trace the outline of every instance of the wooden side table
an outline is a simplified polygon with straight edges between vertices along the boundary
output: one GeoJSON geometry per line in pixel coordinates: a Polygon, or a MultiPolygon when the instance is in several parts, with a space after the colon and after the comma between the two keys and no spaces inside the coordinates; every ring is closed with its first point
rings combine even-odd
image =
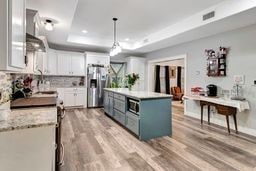
{"type": "Polygon", "coordinates": [[[235,127],[236,133],[238,133],[237,122],[236,113],[237,115],[237,109],[233,107],[221,105],[210,102],[204,101],[200,101],[201,111],[201,124],[203,124],[203,110],[204,106],[207,106],[208,108],[208,124],[210,124],[210,106],[214,106],[217,109],[218,113],[218,114],[225,115],[226,117],[227,126],[229,134],[230,134],[230,130],[229,117],[230,115],[234,115],[233,116],[235,127]]]}

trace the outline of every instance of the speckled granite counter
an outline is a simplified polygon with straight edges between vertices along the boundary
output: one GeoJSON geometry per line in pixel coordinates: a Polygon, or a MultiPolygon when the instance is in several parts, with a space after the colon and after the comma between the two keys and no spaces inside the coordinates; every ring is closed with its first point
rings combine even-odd
{"type": "Polygon", "coordinates": [[[109,91],[120,94],[130,97],[138,99],[147,99],[164,98],[172,98],[172,95],[159,93],[144,91],[129,91],[129,89],[127,88],[104,88],[104,90],[109,91]]]}
{"type": "Polygon", "coordinates": [[[48,107],[46,108],[36,108],[9,110],[4,111],[5,113],[6,111],[8,116],[7,120],[1,121],[0,122],[0,132],[7,131],[15,130],[18,129],[22,129],[40,127],[54,125],[58,124],[57,123],[57,108],[55,107],[48,107]]]}

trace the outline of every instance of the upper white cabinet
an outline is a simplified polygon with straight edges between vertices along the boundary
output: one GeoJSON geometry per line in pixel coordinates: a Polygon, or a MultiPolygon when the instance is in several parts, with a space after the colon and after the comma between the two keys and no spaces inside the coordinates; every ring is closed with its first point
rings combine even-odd
{"type": "Polygon", "coordinates": [[[21,70],[25,68],[25,56],[26,48],[25,50],[26,33],[25,35],[26,29],[26,19],[25,0],[1,0],[0,3],[0,33],[1,37],[0,42],[0,70],[17,71],[23,71],[21,70]]]}
{"type": "Polygon", "coordinates": [[[98,53],[91,52],[87,52],[85,53],[86,57],[86,66],[94,64],[99,65],[109,66],[110,64],[110,58],[108,54],[98,53]]]}
{"type": "Polygon", "coordinates": [[[76,53],[78,54],[74,53],[76,54],[72,54],[71,61],[71,65],[72,75],[85,75],[85,58],[83,54],[80,54],[76,53]]]}
{"type": "Polygon", "coordinates": [[[66,51],[61,51],[47,48],[47,52],[35,52],[34,59],[34,72],[38,74],[39,74],[38,70],[42,71],[44,75],[51,75],[72,76],[85,76],[85,58],[83,53],[70,52],[66,51]]]}
{"type": "Polygon", "coordinates": [[[134,86],[134,90],[142,91],[145,90],[145,64],[146,66],[145,58],[139,57],[129,57],[126,59],[127,65],[127,73],[130,74],[132,73],[139,74],[139,79],[134,86]]]}
{"type": "Polygon", "coordinates": [[[81,53],[70,52],[62,51],[57,51],[58,65],[58,75],[69,75],[80,76],[84,76],[85,74],[85,58],[83,54],[81,53]]]}
{"type": "Polygon", "coordinates": [[[58,70],[57,69],[57,54],[55,50],[51,49],[49,49],[47,55],[47,61],[46,74],[49,75],[56,75],[58,70]]]}
{"type": "Polygon", "coordinates": [[[58,75],[72,75],[71,70],[71,55],[70,53],[58,51],[57,53],[58,63],[58,75]]]}
{"type": "Polygon", "coordinates": [[[34,67],[35,73],[38,73],[39,70],[42,71],[43,74],[46,74],[47,58],[47,53],[43,52],[35,52],[35,54],[34,59],[35,57],[34,63],[34,67]]]}

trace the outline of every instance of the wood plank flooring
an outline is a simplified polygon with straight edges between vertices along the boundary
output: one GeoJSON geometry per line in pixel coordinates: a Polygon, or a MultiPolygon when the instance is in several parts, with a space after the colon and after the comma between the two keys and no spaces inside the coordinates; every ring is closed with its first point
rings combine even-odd
{"type": "Polygon", "coordinates": [[[227,132],[226,129],[215,125],[200,125],[200,121],[183,115],[183,109],[179,107],[173,107],[173,137],[164,137],[152,140],[148,142],[141,142],[123,128],[106,116],[104,114],[102,109],[77,109],[67,110],[66,116],[63,122],[63,139],[65,150],[64,167],[63,165],[61,171],[101,171],[105,170],[109,171],[150,170],[158,170],[156,171],[168,170],[241,170],[245,171],[256,170],[256,138],[241,134],[235,135],[234,130],[230,136],[227,132]]]}

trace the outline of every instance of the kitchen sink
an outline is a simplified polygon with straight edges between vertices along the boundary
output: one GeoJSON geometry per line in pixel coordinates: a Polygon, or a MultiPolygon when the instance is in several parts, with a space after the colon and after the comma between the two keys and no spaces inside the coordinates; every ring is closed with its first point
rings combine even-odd
{"type": "Polygon", "coordinates": [[[39,91],[35,94],[56,94],[56,91],[39,91]]]}

